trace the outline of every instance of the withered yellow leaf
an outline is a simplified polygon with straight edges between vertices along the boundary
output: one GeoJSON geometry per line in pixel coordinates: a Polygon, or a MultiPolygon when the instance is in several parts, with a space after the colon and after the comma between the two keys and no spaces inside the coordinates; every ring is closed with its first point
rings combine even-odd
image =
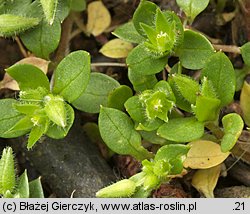
{"type": "Polygon", "coordinates": [[[211,141],[201,140],[197,140],[199,141],[195,141],[188,143],[191,147],[188,153],[187,152],[187,157],[184,162],[184,167],[188,168],[197,169],[205,169],[210,168],[219,164],[223,162],[230,154],[230,152],[225,152],[224,154],[221,150],[220,145],[217,144],[211,141]]]}
{"type": "Polygon", "coordinates": [[[192,181],[192,185],[207,198],[214,198],[214,194],[213,193],[214,189],[217,184],[218,179],[220,175],[221,168],[221,164],[218,165],[208,169],[201,169],[197,170],[193,176],[192,181]]]}
{"type": "MultiPolygon", "coordinates": [[[[43,59],[35,57],[27,57],[17,62],[16,64],[30,64],[35,66],[39,68],[46,74],[47,74],[48,69],[49,61],[47,61],[43,59]]],[[[3,79],[0,83],[0,89],[2,88],[6,88],[14,90],[20,90],[18,85],[16,81],[6,73],[5,74],[3,79]]]]}
{"type": "Polygon", "coordinates": [[[113,39],[106,43],[100,50],[101,53],[106,56],[112,58],[123,58],[127,57],[128,53],[133,49],[133,45],[131,43],[124,41],[120,39],[113,39]]]}
{"type": "Polygon", "coordinates": [[[103,1],[96,1],[89,3],[87,9],[88,15],[87,28],[87,32],[95,36],[97,36],[104,32],[107,27],[109,27],[109,26],[111,22],[111,18],[110,14],[108,10],[102,2],[103,1]]]}

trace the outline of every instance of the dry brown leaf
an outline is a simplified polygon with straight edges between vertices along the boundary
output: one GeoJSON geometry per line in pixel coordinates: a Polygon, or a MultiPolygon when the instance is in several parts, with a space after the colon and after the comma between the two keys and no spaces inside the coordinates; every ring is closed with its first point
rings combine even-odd
{"type": "MultiPolygon", "coordinates": [[[[27,57],[17,62],[16,64],[30,64],[35,66],[39,68],[46,74],[47,74],[48,69],[49,61],[47,61],[43,59],[35,57],[27,57]]],[[[0,83],[0,89],[5,88],[7,88],[13,90],[20,90],[18,85],[16,81],[6,73],[5,74],[3,79],[0,83]]]]}
{"type": "Polygon", "coordinates": [[[192,181],[192,185],[207,198],[214,198],[214,194],[213,193],[214,189],[217,184],[218,179],[220,175],[221,169],[221,164],[218,165],[208,169],[201,169],[197,170],[193,176],[192,181]]]}
{"type": "Polygon", "coordinates": [[[16,64],[30,64],[35,66],[39,68],[46,74],[47,74],[48,70],[49,61],[39,58],[35,57],[28,57],[26,58],[25,58],[17,62],[16,64]]]}
{"type": "Polygon", "coordinates": [[[223,153],[221,150],[220,145],[211,141],[202,140],[198,140],[190,143],[188,145],[192,146],[191,147],[184,162],[184,167],[186,168],[199,169],[205,169],[213,167],[223,162],[230,154],[230,152],[223,153]]]}
{"type": "Polygon", "coordinates": [[[87,32],[91,33],[92,35],[97,36],[104,32],[107,27],[109,27],[109,26],[111,22],[111,18],[110,14],[108,10],[102,2],[103,1],[94,1],[89,4],[87,9],[88,15],[87,28],[87,32]]]}
{"type": "Polygon", "coordinates": [[[131,43],[124,41],[120,39],[113,39],[106,43],[100,50],[101,53],[106,56],[112,58],[123,58],[127,57],[128,53],[133,49],[133,45],[131,43]]]}

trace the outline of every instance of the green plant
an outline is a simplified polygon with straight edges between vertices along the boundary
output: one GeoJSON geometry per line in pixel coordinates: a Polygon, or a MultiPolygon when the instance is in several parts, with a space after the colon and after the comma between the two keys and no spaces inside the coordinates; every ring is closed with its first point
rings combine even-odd
{"type": "Polygon", "coordinates": [[[15,0],[3,0],[0,4],[0,36],[7,37],[14,37],[12,36],[20,35],[21,40],[26,47],[37,56],[43,58],[48,59],[50,54],[55,51],[59,43],[61,35],[61,24],[68,15],[70,11],[81,11],[85,10],[86,5],[86,1],[72,0],[51,0],[47,1],[41,0],[34,0],[36,1],[28,0],[21,1],[15,0]]]}
{"type": "MultiPolygon", "coordinates": [[[[142,162],[142,171],[128,179],[120,181],[97,192],[97,197],[146,197],[163,182],[167,182],[176,175],[181,175],[187,168],[204,169],[209,169],[223,162],[234,146],[244,127],[244,123],[240,115],[233,113],[225,115],[222,119],[222,127],[219,126],[219,116],[222,108],[233,102],[236,86],[236,77],[232,63],[222,51],[216,52],[213,46],[205,36],[196,31],[184,29],[181,20],[171,11],[161,11],[159,7],[150,1],[141,1],[133,16],[132,22],[127,23],[115,30],[114,35],[126,41],[139,44],[127,55],[126,61],[129,71],[129,78],[136,93],[123,102],[127,113],[109,106],[101,108],[99,118],[99,127],[102,138],[109,148],[118,154],[130,154],[142,162]],[[179,61],[169,71],[167,80],[158,81],[155,75],[160,72],[168,65],[168,59],[173,56],[178,57],[179,61]],[[209,155],[208,162],[204,166],[200,163],[205,163],[207,158],[206,154],[198,159],[195,155],[206,145],[211,148],[211,153],[221,158],[216,159],[209,155]],[[159,150],[154,154],[142,146],[142,139],[153,144],[159,144],[159,150]],[[196,80],[189,76],[187,68],[201,73],[196,80]],[[195,163],[195,158],[199,163],[195,163]]],[[[188,22],[192,22],[199,13],[207,7],[209,1],[176,1],[187,15],[188,22]]],[[[243,58],[247,60],[248,44],[241,48],[243,58]]]]}
{"type": "Polygon", "coordinates": [[[4,197],[5,198],[44,198],[42,186],[41,185],[40,178],[34,180],[30,182],[28,180],[27,173],[26,169],[21,176],[17,178],[16,176],[15,169],[14,157],[13,152],[11,147],[8,147],[3,150],[2,155],[0,161],[0,196],[4,197]]]}
{"type": "Polygon", "coordinates": [[[28,143],[27,147],[30,148],[45,134],[50,137],[57,139],[65,137],[73,123],[74,119],[74,111],[68,103],[72,103],[83,93],[87,86],[89,80],[90,70],[90,57],[88,53],[84,51],[77,51],[70,54],[59,63],[54,74],[54,82],[50,85],[47,76],[38,68],[29,64],[16,64],[7,69],[7,73],[18,82],[20,88],[19,99],[4,99],[0,100],[1,111],[0,116],[1,120],[0,125],[0,136],[6,138],[17,137],[29,133],[28,143]]]}

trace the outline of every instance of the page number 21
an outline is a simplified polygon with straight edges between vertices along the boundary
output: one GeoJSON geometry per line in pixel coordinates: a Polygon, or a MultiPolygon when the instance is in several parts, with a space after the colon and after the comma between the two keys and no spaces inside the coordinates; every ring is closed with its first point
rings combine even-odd
{"type": "Polygon", "coordinates": [[[244,202],[235,202],[235,206],[233,210],[243,211],[245,207],[245,206],[244,202]]]}

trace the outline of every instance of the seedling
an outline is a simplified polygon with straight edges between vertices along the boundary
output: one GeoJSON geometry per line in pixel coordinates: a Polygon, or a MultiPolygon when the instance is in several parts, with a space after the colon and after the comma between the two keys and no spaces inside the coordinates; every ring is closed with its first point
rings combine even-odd
{"type": "Polygon", "coordinates": [[[13,152],[11,147],[7,147],[9,148],[4,149],[0,160],[0,195],[4,198],[44,198],[43,191],[39,177],[38,179],[28,182],[27,171],[25,170],[21,176],[17,178],[16,176],[15,169],[14,157],[13,152]]]}
{"type": "MultiPolygon", "coordinates": [[[[129,154],[142,161],[142,171],[128,179],[122,180],[97,192],[97,197],[146,197],[150,195],[151,191],[159,187],[161,183],[167,182],[175,176],[185,174],[188,168],[204,169],[216,166],[223,162],[235,144],[243,129],[244,123],[240,115],[233,113],[226,115],[222,118],[222,128],[219,127],[219,117],[221,109],[233,101],[236,83],[235,71],[228,57],[220,51],[216,52],[208,39],[199,32],[184,29],[181,21],[175,13],[168,11],[162,11],[154,3],[147,1],[141,1],[133,16],[132,22],[125,24],[114,31],[114,35],[126,41],[139,44],[128,54],[126,61],[129,69],[129,78],[133,85],[134,89],[137,93],[126,100],[124,104],[127,114],[118,109],[110,108],[110,106],[101,108],[99,118],[99,127],[102,138],[110,149],[120,154],[129,154]],[[175,64],[169,72],[167,80],[157,81],[155,74],[163,71],[171,56],[179,57],[179,62],[175,64]],[[141,145],[142,139],[153,144],[159,144],[160,148],[154,155],[141,145]],[[206,153],[209,157],[207,162],[207,156],[197,158],[195,153],[202,149],[203,145],[211,148],[211,153],[206,153]],[[201,70],[198,81],[187,75],[184,69],[201,70]],[[204,130],[210,130],[210,135],[204,130]],[[199,162],[194,164],[194,159],[199,162]],[[201,164],[206,162],[206,166],[201,164]]],[[[200,12],[206,8],[208,1],[176,1],[186,14],[190,23],[200,12]]]]}
{"type": "Polygon", "coordinates": [[[54,82],[50,84],[46,75],[37,67],[27,64],[16,64],[6,70],[9,75],[18,82],[21,91],[20,91],[18,100],[12,99],[4,99],[0,100],[1,111],[0,116],[1,120],[0,125],[0,136],[6,138],[11,138],[20,136],[29,133],[28,144],[27,146],[29,150],[44,134],[52,138],[58,139],[66,136],[74,120],[74,110],[68,103],[74,102],[84,91],[88,85],[90,73],[90,57],[88,53],[84,51],[77,51],[70,54],[59,63],[54,74],[54,82]]]}

